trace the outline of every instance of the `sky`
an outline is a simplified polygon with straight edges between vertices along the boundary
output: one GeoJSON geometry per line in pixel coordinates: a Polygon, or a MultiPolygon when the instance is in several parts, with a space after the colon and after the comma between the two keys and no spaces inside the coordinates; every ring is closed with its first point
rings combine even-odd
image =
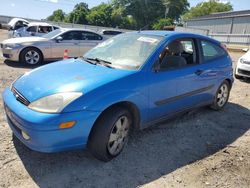
{"type": "MultiPolygon", "coordinates": [[[[80,2],[84,2],[88,4],[90,8],[95,6],[101,3],[102,2],[108,2],[108,0],[0,0],[0,15],[5,15],[19,17],[38,19],[44,19],[51,15],[53,11],[57,9],[61,9],[65,12],[68,13],[73,10],[74,5],[80,2]]],[[[234,10],[243,10],[250,9],[250,5],[249,0],[222,0],[220,1],[225,2],[230,1],[233,6],[234,10]]],[[[198,3],[202,2],[202,0],[189,0],[191,7],[194,6],[198,3]]]]}

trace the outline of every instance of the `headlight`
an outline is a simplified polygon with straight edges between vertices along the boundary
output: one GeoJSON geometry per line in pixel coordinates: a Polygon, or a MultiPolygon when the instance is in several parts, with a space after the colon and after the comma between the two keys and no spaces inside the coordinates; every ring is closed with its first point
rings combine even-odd
{"type": "Polygon", "coordinates": [[[250,64],[250,60],[249,60],[242,58],[240,59],[240,63],[245,64],[250,64]]]}
{"type": "Polygon", "coordinates": [[[21,45],[19,44],[12,43],[8,43],[4,45],[6,46],[4,47],[8,48],[12,48],[19,47],[21,45]]]}
{"type": "Polygon", "coordinates": [[[245,60],[242,58],[240,59],[240,63],[244,63],[245,60]]]}
{"type": "Polygon", "coordinates": [[[41,98],[29,104],[29,108],[35,111],[46,113],[59,113],[69,104],[81,96],[82,96],[82,93],[78,92],[69,92],[65,93],[61,93],[55,94],[41,98]]]}

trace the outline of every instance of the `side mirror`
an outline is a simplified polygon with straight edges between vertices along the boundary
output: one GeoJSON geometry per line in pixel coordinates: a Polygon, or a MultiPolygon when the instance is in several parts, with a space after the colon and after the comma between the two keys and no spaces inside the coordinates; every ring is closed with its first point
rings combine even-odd
{"type": "Polygon", "coordinates": [[[245,48],[241,50],[244,52],[248,52],[249,50],[249,48],[245,48]]]}
{"type": "Polygon", "coordinates": [[[60,36],[57,36],[59,37],[55,37],[57,38],[55,39],[57,43],[58,43],[64,39],[60,36]]]}
{"type": "Polygon", "coordinates": [[[156,73],[160,71],[160,59],[159,58],[154,62],[153,69],[155,73],[156,73]]]}

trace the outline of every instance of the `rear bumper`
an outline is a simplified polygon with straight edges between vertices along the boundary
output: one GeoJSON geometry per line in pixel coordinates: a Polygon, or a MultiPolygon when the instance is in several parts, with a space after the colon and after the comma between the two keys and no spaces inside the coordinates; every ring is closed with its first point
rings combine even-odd
{"type": "Polygon", "coordinates": [[[6,89],[3,94],[4,105],[8,123],[13,132],[18,139],[28,147],[33,150],[44,152],[54,152],[75,149],[85,148],[87,143],[89,134],[94,123],[100,112],[85,111],[73,112],[69,113],[53,114],[49,114],[36,112],[29,109],[28,107],[17,101],[12,93],[9,89],[6,89]],[[71,121],[76,121],[76,124],[72,128],[64,129],[60,129],[59,125],[64,122],[68,122],[71,121]],[[22,132],[26,133],[30,138],[27,140],[22,134],[22,132]]]}

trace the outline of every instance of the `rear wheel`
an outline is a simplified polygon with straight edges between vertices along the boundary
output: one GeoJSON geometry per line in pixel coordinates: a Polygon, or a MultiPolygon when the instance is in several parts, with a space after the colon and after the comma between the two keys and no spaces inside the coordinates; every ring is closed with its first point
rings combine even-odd
{"type": "Polygon", "coordinates": [[[115,107],[105,112],[101,116],[97,121],[94,126],[92,131],[91,132],[88,143],[88,147],[92,154],[98,159],[104,161],[108,161],[119,155],[123,149],[126,144],[130,130],[132,122],[132,117],[129,111],[125,109],[119,107],[115,107]]]}
{"type": "Polygon", "coordinates": [[[216,93],[216,95],[214,101],[214,102],[211,107],[212,108],[216,110],[220,110],[221,109],[225,106],[228,101],[230,93],[230,86],[228,82],[228,81],[225,80],[219,87],[216,93]]]}
{"type": "Polygon", "coordinates": [[[30,47],[32,48],[27,48],[22,51],[20,55],[20,59],[22,63],[23,62],[29,65],[37,65],[41,63],[42,61],[42,55],[40,51],[38,49],[34,48],[30,47]]]}

